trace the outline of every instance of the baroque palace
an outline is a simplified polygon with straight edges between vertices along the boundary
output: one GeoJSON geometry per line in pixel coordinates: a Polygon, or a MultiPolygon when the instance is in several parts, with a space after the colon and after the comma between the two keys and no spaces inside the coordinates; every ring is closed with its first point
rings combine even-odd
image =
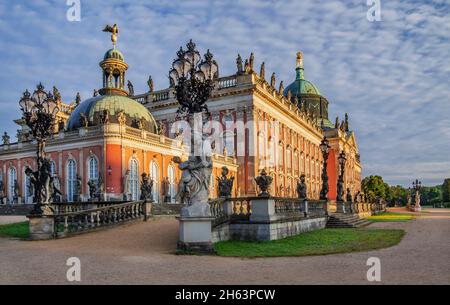
{"type": "MultiPolygon", "coordinates": [[[[227,167],[229,176],[235,177],[232,196],[257,195],[255,178],[263,168],[273,177],[271,195],[283,197],[296,197],[296,186],[301,175],[305,175],[309,198],[319,199],[323,158],[319,146],[323,138],[327,138],[331,147],[328,158],[329,200],[335,201],[337,180],[339,173],[338,154],[344,150],[347,157],[344,180],[344,189],[354,195],[361,190],[361,166],[355,134],[349,127],[348,116],[341,121],[330,122],[328,115],[328,101],[313,83],[305,79],[302,53],[298,51],[295,72],[295,80],[285,88],[283,82],[277,84],[275,72],[266,80],[264,63],[255,71],[254,54],[244,61],[238,54],[235,74],[217,78],[211,98],[207,102],[211,115],[211,132],[216,134],[213,143],[213,174],[211,178],[210,198],[218,197],[217,178],[221,175],[223,167],[227,167]]],[[[182,173],[172,158],[188,159],[188,151],[183,129],[177,127],[177,114],[178,104],[173,83],[163,90],[155,90],[151,76],[148,82],[148,92],[135,94],[132,83],[126,80],[127,63],[124,56],[115,46],[104,54],[100,65],[102,72],[102,89],[94,91],[93,97],[82,102],[79,93],[74,102],[64,103],[57,88],[53,87],[53,94],[59,109],[52,138],[47,142],[46,153],[51,161],[51,171],[63,202],[87,201],[91,199],[89,184],[95,181],[99,190],[99,200],[139,200],[141,175],[147,174],[153,182],[153,200],[157,203],[176,203],[178,183],[182,173]]],[[[33,194],[29,176],[25,174],[27,168],[36,169],[35,144],[23,119],[19,119],[14,122],[20,126],[15,143],[5,132],[0,150],[0,193],[2,203],[17,204],[33,204],[33,194]]]]}

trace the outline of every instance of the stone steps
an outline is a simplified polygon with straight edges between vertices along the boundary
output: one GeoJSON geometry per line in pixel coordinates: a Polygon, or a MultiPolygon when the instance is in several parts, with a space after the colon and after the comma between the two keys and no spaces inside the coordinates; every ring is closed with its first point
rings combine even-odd
{"type": "Polygon", "coordinates": [[[344,214],[334,213],[329,216],[326,227],[329,228],[356,228],[366,226],[371,223],[365,219],[361,219],[358,215],[354,214],[344,214]]]}

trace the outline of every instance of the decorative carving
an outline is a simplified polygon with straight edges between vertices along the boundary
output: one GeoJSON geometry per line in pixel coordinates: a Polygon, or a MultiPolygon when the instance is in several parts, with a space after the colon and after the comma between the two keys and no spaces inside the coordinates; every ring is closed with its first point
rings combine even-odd
{"type": "Polygon", "coordinates": [[[266,172],[265,169],[262,169],[260,173],[260,175],[255,178],[254,178],[256,183],[261,191],[259,195],[261,197],[269,197],[270,195],[268,191],[269,188],[273,181],[273,177],[269,176],[266,172]]]}
{"type": "Polygon", "coordinates": [[[288,90],[287,97],[288,101],[291,102],[292,102],[292,94],[291,90],[288,90]]]}
{"type": "Polygon", "coordinates": [[[118,112],[116,116],[117,116],[117,120],[120,125],[122,126],[126,124],[126,116],[124,111],[119,111],[121,112],[118,112]]]}
{"type": "Polygon", "coordinates": [[[233,185],[234,181],[234,177],[227,178],[229,171],[228,169],[225,165],[222,169],[221,177],[217,177],[218,185],[218,192],[220,197],[230,197],[232,193],[233,185]]]}
{"type": "Polygon", "coordinates": [[[245,73],[250,73],[251,71],[249,64],[249,63],[248,59],[245,60],[244,69],[245,73]]]}
{"type": "Polygon", "coordinates": [[[163,122],[159,122],[157,125],[157,134],[160,135],[165,135],[165,124],[163,122]]]}
{"type": "Polygon", "coordinates": [[[109,113],[107,109],[104,109],[101,114],[100,117],[101,124],[105,125],[109,123],[109,113]]]}
{"type": "Polygon", "coordinates": [[[96,197],[97,199],[98,187],[97,181],[90,179],[87,184],[89,189],[89,192],[90,200],[94,200],[96,197]]]}

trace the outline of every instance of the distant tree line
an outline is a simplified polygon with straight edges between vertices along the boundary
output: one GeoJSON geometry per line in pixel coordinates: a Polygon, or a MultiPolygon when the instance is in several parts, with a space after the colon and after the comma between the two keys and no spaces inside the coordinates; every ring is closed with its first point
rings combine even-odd
{"type": "MultiPolygon", "coordinates": [[[[390,205],[401,205],[403,206],[407,204],[407,200],[408,194],[413,197],[414,195],[412,190],[399,185],[391,186],[385,182],[384,182],[382,177],[377,175],[373,175],[363,179],[362,184],[362,190],[366,196],[369,202],[374,202],[380,199],[385,200],[390,205]]],[[[442,185],[430,186],[422,186],[420,193],[422,205],[427,205],[440,206],[443,204],[450,205],[450,178],[446,179],[442,185]]]]}

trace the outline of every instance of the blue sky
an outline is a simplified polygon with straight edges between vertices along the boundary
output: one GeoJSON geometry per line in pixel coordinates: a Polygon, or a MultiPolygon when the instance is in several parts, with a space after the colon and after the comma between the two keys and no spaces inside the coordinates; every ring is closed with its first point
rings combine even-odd
{"type": "Polygon", "coordinates": [[[317,85],[330,102],[330,119],[349,113],[351,126],[356,131],[364,168],[364,175],[379,174],[389,183],[408,185],[416,176],[428,184],[439,184],[450,175],[450,6],[446,0],[422,1],[401,1],[381,0],[381,22],[369,22],[366,17],[368,7],[365,0],[282,0],[173,1],[111,0],[107,1],[81,0],[81,22],[69,22],[66,17],[68,7],[65,0],[0,1],[0,131],[5,130],[14,135],[16,128],[12,120],[19,117],[18,101],[25,88],[33,89],[40,80],[49,90],[54,84],[59,88],[65,101],[73,100],[79,90],[83,98],[90,97],[94,88],[101,86],[101,75],[98,63],[110,45],[109,37],[101,31],[105,24],[117,23],[121,27],[118,48],[123,52],[130,67],[128,77],[134,84],[136,93],[145,91],[148,75],[152,74],[156,89],[168,87],[167,74],[176,50],[191,37],[202,51],[211,49],[220,65],[221,76],[235,72],[235,59],[237,52],[246,58],[253,50],[257,67],[264,60],[267,74],[273,72],[287,85],[295,76],[295,53],[301,49],[304,54],[305,77],[317,85]]]}

